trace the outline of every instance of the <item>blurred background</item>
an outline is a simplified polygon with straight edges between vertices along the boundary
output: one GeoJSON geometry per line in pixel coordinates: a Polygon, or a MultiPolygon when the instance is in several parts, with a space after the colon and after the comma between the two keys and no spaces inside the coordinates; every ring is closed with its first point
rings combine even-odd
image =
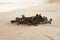
{"type": "MultiPolygon", "coordinates": [[[[55,7],[57,11],[60,8],[60,0],[0,0],[0,12],[7,12],[7,11],[15,10],[15,9],[22,9],[22,8],[26,8],[31,6],[42,6],[43,8],[46,8],[46,7],[43,7],[42,5],[49,7],[51,10],[53,6],[54,9],[55,10],[55,7]],[[51,8],[50,7],[51,7],[51,8]]],[[[47,8],[48,9],[48,8],[47,8]]]]}

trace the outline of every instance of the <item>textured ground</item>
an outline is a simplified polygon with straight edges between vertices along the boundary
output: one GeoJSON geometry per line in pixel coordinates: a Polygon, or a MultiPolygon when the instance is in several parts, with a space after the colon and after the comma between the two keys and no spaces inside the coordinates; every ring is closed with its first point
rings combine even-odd
{"type": "Polygon", "coordinates": [[[42,11],[41,12],[40,7],[33,7],[31,8],[19,10],[15,10],[10,12],[7,12],[0,14],[0,40],[60,40],[60,12],[54,12],[46,11],[42,11]],[[25,16],[33,16],[37,13],[40,14],[40,12],[42,16],[46,16],[49,18],[47,19],[52,18],[53,19],[52,24],[41,24],[37,26],[33,26],[23,25],[19,25],[19,26],[15,24],[11,24],[10,21],[14,19],[15,19],[15,17],[19,16],[19,17],[23,14],[25,14],[25,16]]]}

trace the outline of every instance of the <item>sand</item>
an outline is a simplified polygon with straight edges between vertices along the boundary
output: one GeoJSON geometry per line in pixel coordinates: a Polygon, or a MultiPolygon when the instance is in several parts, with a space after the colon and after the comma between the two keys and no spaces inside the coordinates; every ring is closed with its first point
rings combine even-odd
{"type": "Polygon", "coordinates": [[[0,14],[0,40],[60,40],[60,12],[54,12],[46,11],[42,11],[41,12],[40,7],[32,7],[25,9],[20,9],[22,10],[18,9],[20,10],[14,10],[9,12],[5,12],[0,14]],[[37,26],[33,26],[31,25],[32,26],[24,25],[11,24],[10,21],[15,19],[17,16],[20,17],[22,17],[20,16],[24,14],[26,16],[32,16],[36,15],[36,13],[40,14],[40,12],[42,16],[44,16],[48,17],[48,19],[52,18],[53,19],[52,24],[41,24],[37,26]]]}

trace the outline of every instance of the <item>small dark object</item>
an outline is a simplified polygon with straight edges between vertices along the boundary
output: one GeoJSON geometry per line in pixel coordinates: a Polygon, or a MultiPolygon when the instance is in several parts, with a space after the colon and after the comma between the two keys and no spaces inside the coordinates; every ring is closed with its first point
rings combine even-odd
{"type": "Polygon", "coordinates": [[[46,19],[48,18],[44,16],[43,18],[41,15],[40,13],[40,15],[36,14],[36,16],[29,17],[25,17],[23,14],[21,18],[17,17],[16,18],[15,20],[11,20],[11,23],[17,23],[18,25],[21,24],[25,24],[32,25],[43,24],[50,23],[51,25],[52,17],[50,20],[46,19]]]}
{"type": "Polygon", "coordinates": [[[11,23],[15,23],[17,21],[13,20],[12,19],[11,23]]]}

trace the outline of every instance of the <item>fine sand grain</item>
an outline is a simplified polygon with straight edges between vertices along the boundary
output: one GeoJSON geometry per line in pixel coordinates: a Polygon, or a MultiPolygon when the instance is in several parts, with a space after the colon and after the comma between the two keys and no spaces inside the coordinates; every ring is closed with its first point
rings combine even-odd
{"type": "Polygon", "coordinates": [[[54,12],[46,11],[48,12],[42,11],[41,12],[40,7],[33,7],[24,9],[19,10],[15,10],[10,12],[7,12],[0,14],[0,40],[60,40],[60,12],[54,12]],[[37,26],[33,26],[23,25],[11,24],[10,21],[15,19],[17,16],[20,17],[22,17],[20,16],[24,14],[26,16],[32,16],[36,15],[36,13],[40,14],[40,12],[42,16],[44,16],[48,17],[48,19],[52,18],[53,19],[52,24],[41,24],[37,26]]]}

